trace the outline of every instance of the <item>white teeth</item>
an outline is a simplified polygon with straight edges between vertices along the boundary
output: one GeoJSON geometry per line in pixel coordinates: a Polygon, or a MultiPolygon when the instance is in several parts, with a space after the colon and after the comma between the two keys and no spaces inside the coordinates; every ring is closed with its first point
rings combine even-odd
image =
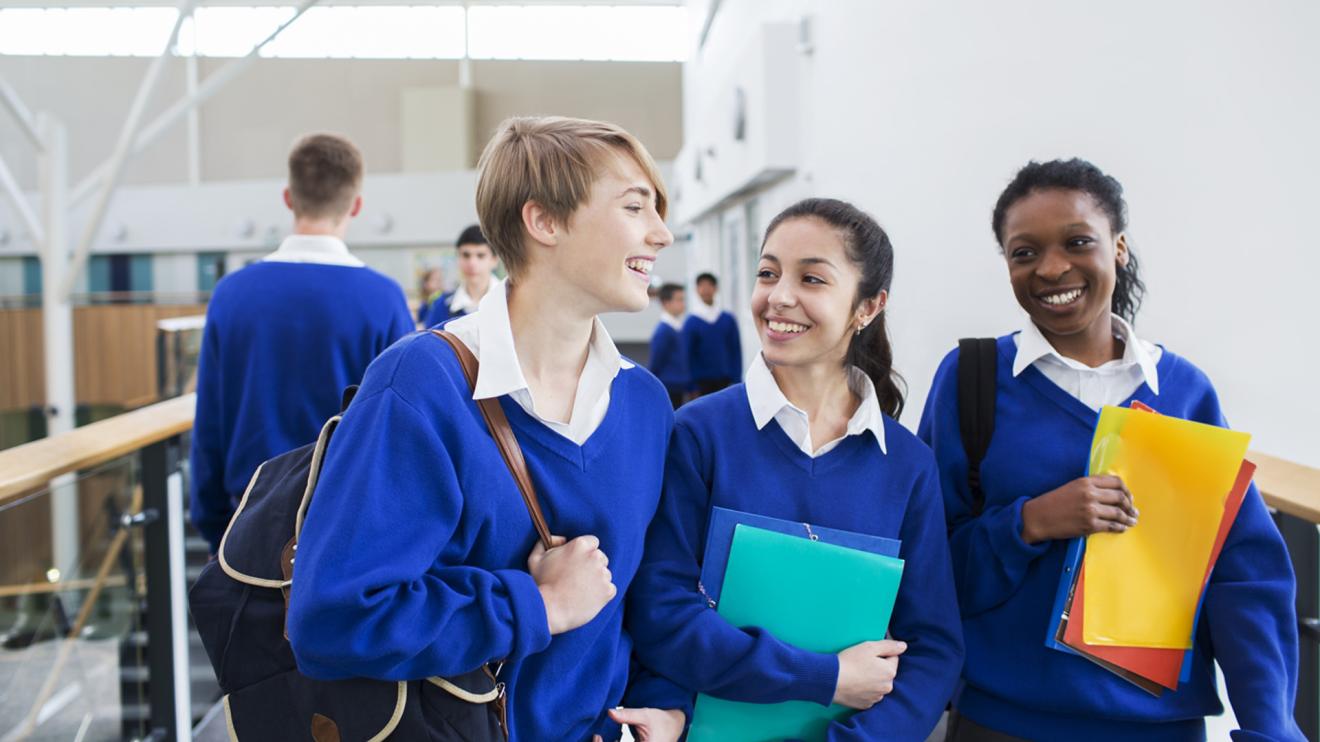
{"type": "Polygon", "coordinates": [[[1082,289],[1078,288],[1067,292],[1045,296],[1041,298],[1045,303],[1058,306],[1070,304],[1077,300],[1082,295],[1082,289]]]}
{"type": "Polygon", "coordinates": [[[799,333],[804,331],[809,328],[803,325],[774,321],[769,321],[767,324],[770,329],[776,332],[787,333],[799,333]]]}
{"type": "Polygon", "coordinates": [[[630,269],[649,275],[653,265],[652,261],[643,259],[634,259],[626,261],[625,265],[630,269]]]}

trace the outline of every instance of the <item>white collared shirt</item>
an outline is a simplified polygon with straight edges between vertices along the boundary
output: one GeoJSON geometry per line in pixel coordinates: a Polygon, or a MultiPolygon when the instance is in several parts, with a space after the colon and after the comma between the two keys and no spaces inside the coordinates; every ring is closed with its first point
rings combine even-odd
{"type": "Polygon", "coordinates": [[[711,324],[716,322],[722,314],[722,310],[716,305],[708,305],[704,301],[698,300],[693,305],[690,313],[711,324]]]}
{"type": "Polygon", "coordinates": [[[1125,346],[1123,357],[1093,368],[1058,353],[1030,319],[1015,339],[1017,346],[1012,372],[1015,378],[1030,366],[1034,366],[1052,382],[1096,412],[1104,405],[1121,405],[1145,382],[1157,396],[1159,389],[1157,365],[1163,352],[1160,347],[1137,337],[1129,324],[1117,315],[1112,315],[1113,336],[1123,341],[1125,346]]]}
{"type": "Polygon", "coordinates": [[[276,251],[261,258],[265,262],[279,262],[336,265],[355,267],[363,267],[365,263],[351,254],[342,239],[329,235],[313,235],[293,234],[286,237],[276,251]]]}
{"type": "Polygon", "coordinates": [[[622,358],[600,319],[594,318],[587,359],[579,380],[569,421],[564,423],[547,419],[538,413],[518,360],[509,317],[505,282],[494,279],[478,306],[478,311],[451,321],[445,328],[460,339],[480,362],[473,399],[496,398],[507,394],[525,411],[554,431],[579,445],[583,444],[599,426],[608,411],[611,383],[620,371],[633,368],[633,364],[622,358]]]}
{"type": "Polygon", "coordinates": [[[873,383],[865,373],[855,367],[849,369],[853,386],[863,394],[860,404],[850,419],[844,435],[813,450],[808,417],[805,412],[791,403],[783,393],[761,354],[757,353],[746,373],[744,383],[752,414],[758,430],[762,429],[773,419],[803,453],[815,459],[831,451],[849,436],[871,432],[882,453],[887,453],[883,417],[873,383]]]}
{"type": "Polygon", "coordinates": [[[681,332],[683,325],[683,319],[662,310],[661,315],[661,321],[677,331],[681,332]]]}
{"type": "MultiPolygon", "coordinates": [[[[452,295],[449,302],[449,309],[451,316],[461,313],[470,314],[478,308],[479,304],[467,291],[464,283],[460,283],[452,295]]],[[[492,278],[492,284],[497,280],[492,278]]]]}

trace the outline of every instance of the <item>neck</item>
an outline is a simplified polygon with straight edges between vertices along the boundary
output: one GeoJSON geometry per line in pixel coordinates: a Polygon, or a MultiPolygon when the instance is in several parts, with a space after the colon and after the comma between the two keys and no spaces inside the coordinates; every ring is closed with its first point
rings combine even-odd
{"type": "Polygon", "coordinates": [[[298,235],[319,236],[332,236],[343,240],[347,231],[348,219],[333,220],[329,219],[316,219],[300,216],[295,218],[293,229],[293,233],[298,235]]]}
{"type": "Polygon", "coordinates": [[[544,384],[570,377],[576,381],[586,364],[595,315],[563,301],[563,287],[549,286],[542,281],[531,279],[508,284],[508,307],[513,338],[521,370],[530,385],[544,384]]]}
{"type": "Polygon", "coordinates": [[[1121,358],[1124,352],[1124,343],[1114,336],[1112,316],[1108,313],[1104,313],[1082,331],[1066,335],[1056,335],[1038,326],[1042,333],[1059,354],[1092,367],[1097,367],[1107,362],[1121,358]]]}
{"type": "Polygon", "coordinates": [[[788,401],[806,413],[809,421],[814,423],[819,420],[838,419],[849,420],[861,402],[850,391],[845,368],[840,363],[831,361],[798,366],[770,366],[770,372],[788,401]]]}
{"type": "Polygon", "coordinates": [[[464,279],[464,284],[465,290],[469,296],[474,301],[480,301],[488,290],[491,282],[491,277],[488,273],[487,275],[464,279]]]}

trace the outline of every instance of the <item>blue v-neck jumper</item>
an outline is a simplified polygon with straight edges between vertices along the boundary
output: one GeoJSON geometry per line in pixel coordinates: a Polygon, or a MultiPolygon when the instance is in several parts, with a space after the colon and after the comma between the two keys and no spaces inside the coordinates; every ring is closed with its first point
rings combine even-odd
{"type": "MultiPolygon", "coordinates": [[[[986,505],[980,517],[971,517],[966,458],[959,431],[957,387],[958,350],[947,355],[936,373],[918,431],[938,457],[967,651],[964,679],[954,706],[974,722],[1021,738],[1037,740],[1156,742],[1205,739],[1204,716],[1221,714],[1213,661],[1221,664],[1241,731],[1234,732],[1234,740],[1302,740],[1292,715],[1297,683],[1298,643],[1294,605],[1294,577],[1284,544],[1254,484],[1250,489],[1213,572],[1195,638],[1191,681],[1157,698],[1080,657],[1045,647],[1045,639],[1068,540],[1026,544],[1022,538],[1022,505],[1028,500],[1084,475],[1098,414],[1031,367],[1012,377],[1016,346],[1012,335],[999,338],[995,431],[980,470],[986,505]]],[[[1160,395],[1144,384],[1122,406],[1139,399],[1163,414],[1220,426],[1226,425],[1215,390],[1205,374],[1185,359],[1165,349],[1157,367],[1160,395]]]]}
{"type": "Polygon", "coordinates": [[[629,677],[632,641],[622,628],[623,597],[642,558],[644,535],[659,500],[665,447],[672,425],[672,408],[662,385],[641,366],[620,370],[612,384],[609,408],[599,428],[580,446],[547,427],[506,396],[499,399],[518,440],[552,533],[567,538],[596,535],[607,558],[619,595],[585,626],[551,637],[540,593],[526,566],[536,538],[525,504],[487,429],[451,348],[428,332],[398,342],[374,362],[332,440],[300,540],[288,617],[288,636],[301,671],[318,678],[366,677],[399,680],[459,674],[493,662],[505,661],[499,680],[507,684],[510,731],[516,741],[589,740],[594,732],[616,740],[618,727],[606,718],[606,710],[621,703],[629,677]]]}
{"type": "Polygon", "coordinates": [[[799,650],[757,627],[734,627],[712,609],[697,588],[709,515],[714,506],[902,540],[903,577],[890,624],[891,637],[907,642],[892,693],[870,709],[830,725],[830,740],[926,740],[954,690],[963,655],[937,472],[931,451],[894,420],[884,417],[887,453],[881,451],[872,432],[849,436],[830,452],[815,458],[803,453],[774,420],[758,431],[751,413],[744,384],[738,384],[688,404],[679,410],[668,456],[663,500],[648,535],[646,556],[629,596],[629,624],[640,660],[653,671],[690,690],[739,701],[763,703],[803,700],[828,705],[835,693],[838,670],[837,655],[799,650]]]}

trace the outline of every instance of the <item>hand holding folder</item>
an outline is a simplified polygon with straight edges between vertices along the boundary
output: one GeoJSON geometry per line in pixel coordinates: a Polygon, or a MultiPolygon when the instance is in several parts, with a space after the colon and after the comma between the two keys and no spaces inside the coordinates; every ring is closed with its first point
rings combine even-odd
{"type": "MultiPolygon", "coordinates": [[[[892,555],[826,543],[824,532],[832,536],[848,533],[726,510],[724,516],[713,515],[702,579],[704,585],[712,564],[718,564],[724,540],[715,533],[732,523],[726,567],[717,590],[719,614],[735,626],[760,626],[780,640],[806,650],[834,653],[860,642],[885,638],[904,563],[892,555]],[[753,526],[740,520],[771,526],[773,530],[753,526]]],[[[830,723],[852,712],[840,706],[823,707],[806,701],[775,704],[746,704],[701,695],[697,699],[689,741],[754,742],[789,739],[823,739],[830,723]]],[[[896,554],[898,541],[849,533],[842,538],[896,554]]]]}

